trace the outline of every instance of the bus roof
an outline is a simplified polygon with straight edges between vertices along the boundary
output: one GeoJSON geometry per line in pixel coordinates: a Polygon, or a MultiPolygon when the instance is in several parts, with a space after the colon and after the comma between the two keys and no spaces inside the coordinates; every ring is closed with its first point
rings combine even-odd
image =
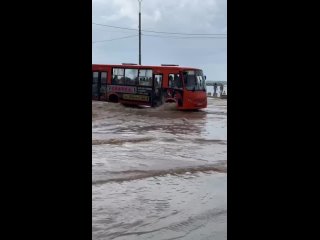
{"type": "Polygon", "coordinates": [[[136,69],[143,68],[141,69],[146,68],[163,69],[176,69],[174,70],[181,69],[196,70],[200,70],[202,69],[192,67],[188,67],[175,65],[155,66],[156,65],[144,65],[126,64],[92,64],[92,67],[97,68],[102,67],[119,67],[119,68],[123,67],[138,68],[136,69]]]}

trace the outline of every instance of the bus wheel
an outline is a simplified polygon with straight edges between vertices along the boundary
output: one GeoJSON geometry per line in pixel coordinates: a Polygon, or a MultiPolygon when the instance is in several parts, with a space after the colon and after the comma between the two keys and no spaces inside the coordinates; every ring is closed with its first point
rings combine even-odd
{"type": "Polygon", "coordinates": [[[118,100],[118,96],[113,94],[114,95],[110,95],[109,98],[109,102],[118,103],[119,99],[118,100]]]}

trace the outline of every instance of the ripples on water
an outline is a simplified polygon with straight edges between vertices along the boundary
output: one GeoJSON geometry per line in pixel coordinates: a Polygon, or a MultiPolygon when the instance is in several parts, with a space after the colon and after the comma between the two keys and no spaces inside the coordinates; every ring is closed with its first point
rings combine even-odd
{"type": "Polygon", "coordinates": [[[227,100],[209,99],[207,109],[199,111],[186,112],[176,111],[172,104],[167,104],[158,108],[129,108],[118,104],[99,102],[93,102],[92,141],[92,171],[93,191],[92,195],[93,207],[92,211],[93,219],[92,235],[94,239],[214,239],[226,239],[226,204],[227,136],[227,100]]]}

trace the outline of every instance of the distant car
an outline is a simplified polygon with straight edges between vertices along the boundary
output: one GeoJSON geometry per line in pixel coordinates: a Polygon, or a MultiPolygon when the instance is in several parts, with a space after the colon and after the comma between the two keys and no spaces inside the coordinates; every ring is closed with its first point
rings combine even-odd
{"type": "Polygon", "coordinates": [[[220,96],[221,99],[227,99],[227,85],[224,85],[223,88],[222,92],[220,96]]]}

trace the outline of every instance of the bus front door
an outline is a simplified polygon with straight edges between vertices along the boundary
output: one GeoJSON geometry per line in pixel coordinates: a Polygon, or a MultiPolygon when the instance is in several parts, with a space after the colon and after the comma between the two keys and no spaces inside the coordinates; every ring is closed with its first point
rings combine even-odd
{"type": "Polygon", "coordinates": [[[153,80],[154,78],[153,89],[153,97],[154,95],[152,102],[153,100],[153,106],[159,106],[163,104],[164,100],[163,101],[162,87],[162,83],[163,75],[161,74],[154,74],[153,80]]]}
{"type": "Polygon", "coordinates": [[[94,100],[103,101],[107,100],[106,92],[107,88],[107,72],[93,72],[92,85],[92,99],[94,100]]]}

